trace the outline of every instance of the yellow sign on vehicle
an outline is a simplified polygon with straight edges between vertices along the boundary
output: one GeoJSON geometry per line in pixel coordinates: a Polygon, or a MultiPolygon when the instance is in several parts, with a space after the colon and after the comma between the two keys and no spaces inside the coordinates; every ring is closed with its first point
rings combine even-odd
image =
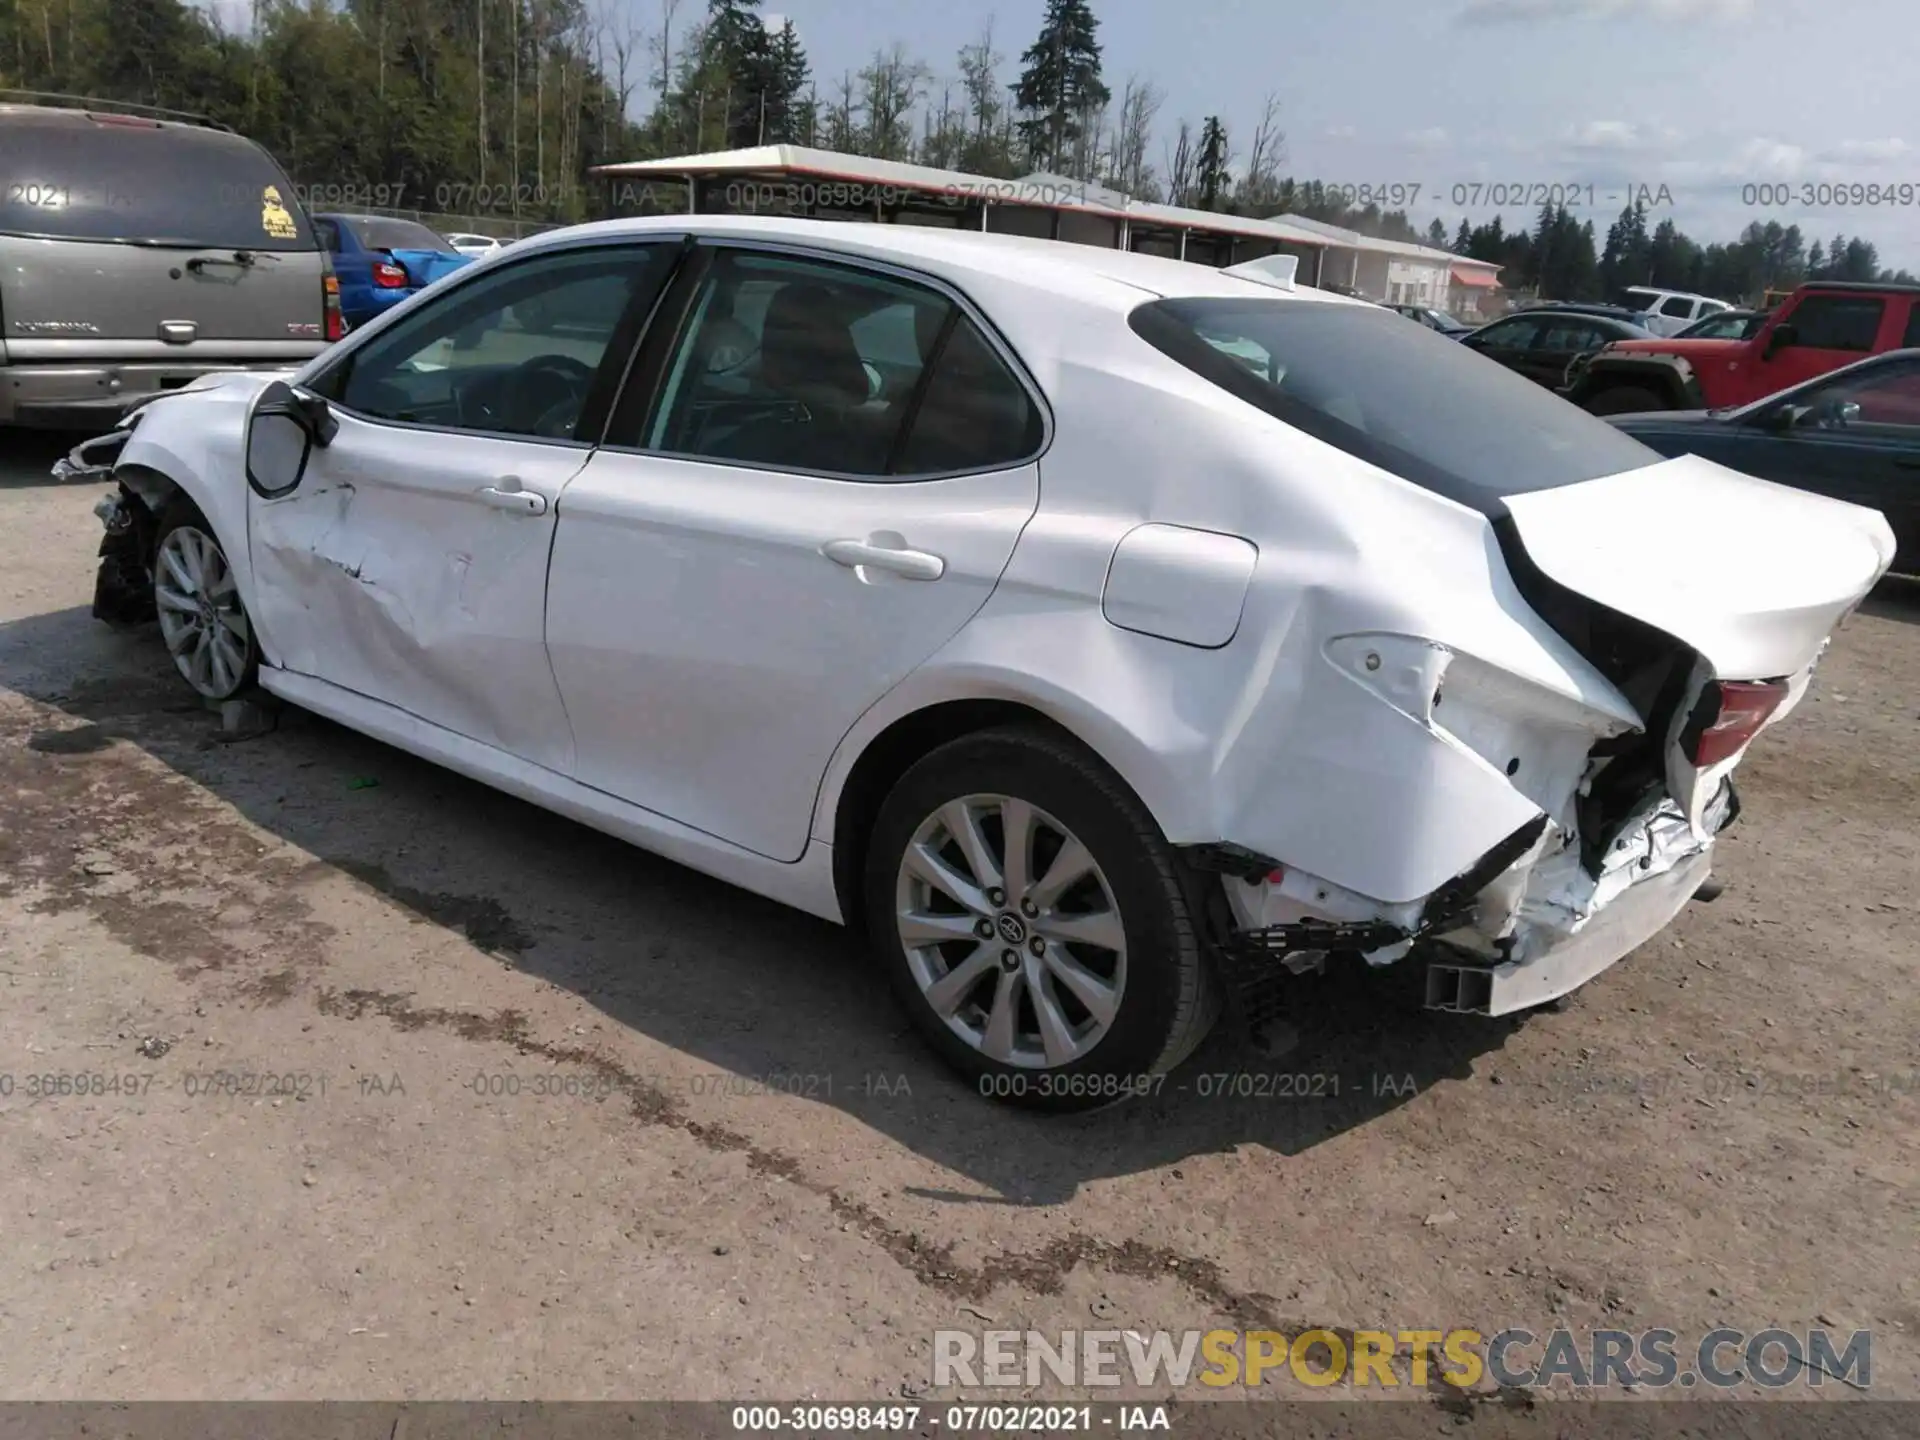
{"type": "Polygon", "coordinates": [[[293,217],[285,207],[277,187],[269,185],[263,191],[261,220],[263,231],[273,239],[293,239],[297,237],[297,230],[293,217]]]}

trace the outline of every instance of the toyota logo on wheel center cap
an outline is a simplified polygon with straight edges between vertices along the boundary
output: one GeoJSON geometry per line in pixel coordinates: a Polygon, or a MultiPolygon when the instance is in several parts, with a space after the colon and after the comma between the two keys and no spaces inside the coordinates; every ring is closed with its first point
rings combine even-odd
{"type": "Polygon", "coordinates": [[[1011,913],[1001,913],[998,918],[997,924],[1002,937],[1010,944],[1019,944],[1026,938],[1026,928],[1021,919],[1011,913]]]}

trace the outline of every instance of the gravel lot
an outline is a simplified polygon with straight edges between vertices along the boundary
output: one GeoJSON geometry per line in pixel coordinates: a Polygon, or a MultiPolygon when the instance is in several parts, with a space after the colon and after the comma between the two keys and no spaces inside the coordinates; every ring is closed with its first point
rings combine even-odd
{"type": "Polygon", "coordinates": [[[839,932],[646,855],[296,711],[265,737],[228,744],[172,677],[155,634],[117,635],[89,618],[98,492],[46,481],[53,444],[0,433],[0,1075],[14,1078],[0,1102],[0,1394],[10,1398],[876,1398],[924,1393],[936,1328],[1443,1327],[1872,1327],[1875,1394],[1920,1399],[1920,886],[1920,587],[1893,581],[1846,628],[1809,703],[1743,767],[1746,814],[1722,850],[1725,891],[1558,1011],[1517,1024],[1397,1014],[1350,976],[1302,987],[1298,1048],[1278,1062],[1215,1041],[1152,1101],[1062,1122],[994,1109],[935,1068],[839,932]],[[1338,1098],[1219,1097],[1207,1075],[1278,1071],[1338,1077],[1338,1098]],[[118,1094],[28,1096],[33,1075],[122,1076],[118,1094]],[[209,1092],[209,1072],[305,1077],[286,1095],[209,1092]]]}

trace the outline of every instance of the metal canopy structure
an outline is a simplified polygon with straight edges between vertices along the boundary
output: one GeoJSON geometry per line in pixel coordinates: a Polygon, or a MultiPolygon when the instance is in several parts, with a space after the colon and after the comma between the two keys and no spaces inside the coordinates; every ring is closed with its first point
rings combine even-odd
{"type": "Polygon", "coordinates": [[[765,146],[597,166],[593,172],[607,181],[614,214],[662,203],[653,186],[676,187],[665,208],[682,207],[696,213],[769,213],[827,219],[916,224],[1009,233],[1139,251],[1223,267],[1273,255],[1297,256],[1300,283],[1317,284],[1357,273],[1356,261],[1342,251],[1395,260],[1417,255],[1438,265],[1478,265],[1425,247],[1367,237],[1292,216],[1254,218],[1142,201],[1088,182],[1043,173],[1010,180],[792,145],[765,146]]]}

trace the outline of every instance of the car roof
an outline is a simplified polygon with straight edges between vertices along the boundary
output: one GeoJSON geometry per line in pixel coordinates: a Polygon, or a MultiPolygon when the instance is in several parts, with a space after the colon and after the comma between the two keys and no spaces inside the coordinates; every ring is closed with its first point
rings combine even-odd
{"type": "Polygon", "coordinates": [[[0,124],[11,126],[75,129],[90,126],[112,125],[135,126],[180,137],[191,136],[194,141],[231,148],[260,149],[255,142],[228,127],[208,121],[119,113],[107,107],[99,110],[6,102],[0,104],[0,124]]]}
{"type": "Polygon", "coordinates": [[[1920,295],[1920,285],[1901,283],[1817,280],[1804,282],[1799,288],[1803,290],[1813,290],[1870,293],[1894,293],[1920,295]]]}
{"type": "Polygon", "coordinates": [[[590,238],[610,239],[658,234],[750,239],[830,250],[853,257],[918,269],[961,283],[971,276],[996,279],[1129,312],[1148,298],[1231,297],[1374,307],[1304,285],[1292,292],[1233,275],[1207,265],[1097,246],[1018,236],[898,224],[826,221],[785,217],[680,215],[601,221],[547,232],[521,240],[514,248],[521,255],[590,238]]]}

